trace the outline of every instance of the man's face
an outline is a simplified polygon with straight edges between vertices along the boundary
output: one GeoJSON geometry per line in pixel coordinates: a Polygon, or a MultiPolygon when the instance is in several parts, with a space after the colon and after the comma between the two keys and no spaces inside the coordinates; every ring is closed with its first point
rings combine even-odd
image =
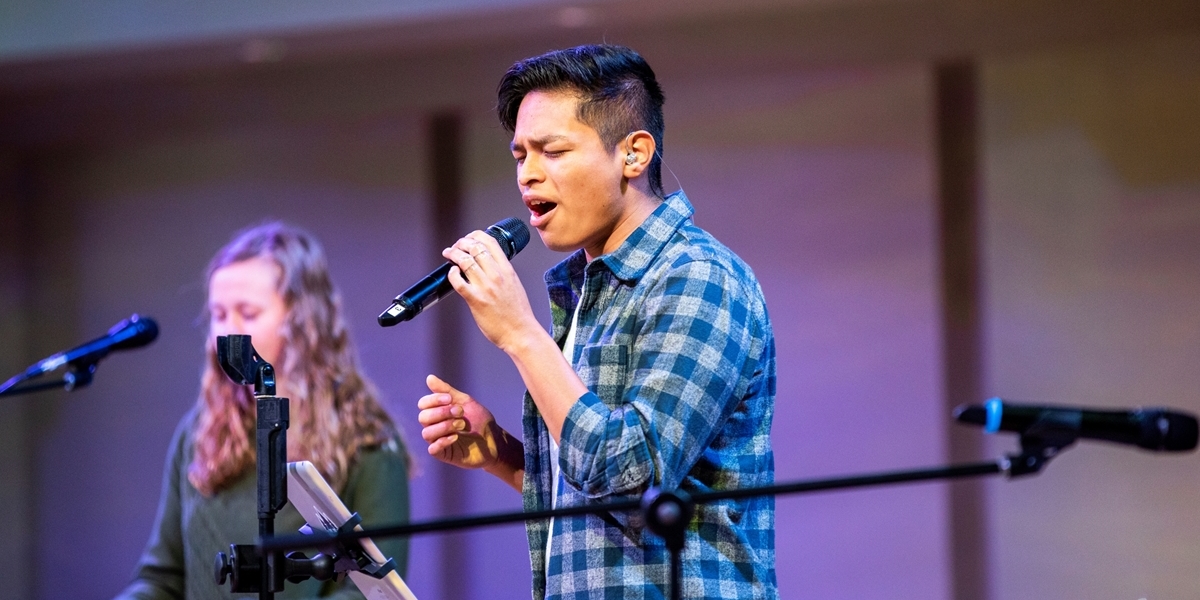
{"type": "Polygon", "coordinates": [[[605,147],[597,131],[576,118],[578,96],[565,92],[534,91],[525,96],[519,108],[511,149],[517,164],[517,179],[524,203],[531,213],[530,223],[538,232],[547,248],[555,251],[568,252],[583,248],[590,259],[615,249],[608,246],[614,231],[628,217],[629,203],[622,196],[624,155],[605,147]]]}

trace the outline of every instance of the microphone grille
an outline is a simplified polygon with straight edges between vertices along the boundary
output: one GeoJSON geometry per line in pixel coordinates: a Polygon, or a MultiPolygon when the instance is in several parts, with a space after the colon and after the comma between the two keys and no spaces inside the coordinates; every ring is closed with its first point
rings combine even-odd
{"type": "Polygon", "coordinates": [[[1161,449],[1168,451],[1190,451],[1197,447],[1199,430],[1197,420],[1194,416],[1166,410],[1162,410],[1153,415],[1153,420],[1160,432],[1161,449]]]}
{"type": "Polygon", "coordinates": [[[110,329],[109,333],[114,339],[113,349],[123,350],[136,348],[147,345],[155,340],[158,334],[158,326],[153,319],[135,313],[129,318],[119,323],[110,329]]]}
{"type": "Polygon", "coordinates": [[[517,218],[508,217],[487,228],[486,232],[500,243],[505,252],[507,258],[511,259],[527,245],[530,239],[530,234],[526,225],[517,218]]]}

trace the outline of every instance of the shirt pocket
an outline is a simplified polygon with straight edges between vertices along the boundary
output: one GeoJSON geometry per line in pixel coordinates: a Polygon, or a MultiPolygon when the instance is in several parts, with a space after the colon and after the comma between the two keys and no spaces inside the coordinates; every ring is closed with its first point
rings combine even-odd
{"type": "Polygon", "coordinates": [[[599,397],[603,403],[611,408],[620,407],[627,385],[630,351],[627,346],[618,344],[602,344],[583,347],[576,370],[582,380],[589,389],[599,397]]]}

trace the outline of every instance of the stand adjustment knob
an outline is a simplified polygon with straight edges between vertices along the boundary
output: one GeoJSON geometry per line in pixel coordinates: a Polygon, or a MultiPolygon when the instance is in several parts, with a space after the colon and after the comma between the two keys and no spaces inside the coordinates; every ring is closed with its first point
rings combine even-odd
{"type": "Polygon", "coordinates": [[[223,552],[218,552],[216,556],[214,567],[214,578],[218,586],[224,585],[228,577],[232,574],[233,568],[229,557],[223,552]]]}
{"type": "Polygon", "coordinates": [[[213,575],[217,585],[224,585],[228,580],[230,593],[256,593],[260,591],[261,583],[261,561],[259,553],[254,545],[237,545],[231,544],[229,553],[218,552],[215,559],[213,575]]]}

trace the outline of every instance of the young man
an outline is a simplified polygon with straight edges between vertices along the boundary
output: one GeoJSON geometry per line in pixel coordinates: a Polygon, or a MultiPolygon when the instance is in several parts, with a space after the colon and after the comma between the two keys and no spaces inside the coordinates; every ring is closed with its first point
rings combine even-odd
{"type": "MultiPolygon", "coordinates": [[[[761,290],[751,270],[733,253],[691,222],[692,208],[682,191],[663,198],[661,185],[662,93],[648,64],[631,49],[613,46],[582,46],[515,63],[500,83],[498,113],[512,137],[518,184],[532,224],[549,249],[573,253],[545,275],[555,323],[549,335],[536,320],[525,290],[495,240],[476,230],[442,253],[454,264],[449,277],[487,339],[509,355],[526,385],[523,442],[499,427],[483,404],[432,375],[427,380],[431,393],[419,399],[420,418],[430,454],[449,464],[486,470],[523,493],[527,511],[636,497],[651,486],[694,493],[772,484],[774,468],[769,436],[775,393],[774,341],[761,290]]],[[[661,538],[647,530],[637,514],[615,514],[563,518],[528,524],[535,598],[661,598],[669,595],[669,556],[661,538]]],[[[776,598],[772,498],[700,504],[687,532],[683,559],[683,598],[776,598]]]]}

